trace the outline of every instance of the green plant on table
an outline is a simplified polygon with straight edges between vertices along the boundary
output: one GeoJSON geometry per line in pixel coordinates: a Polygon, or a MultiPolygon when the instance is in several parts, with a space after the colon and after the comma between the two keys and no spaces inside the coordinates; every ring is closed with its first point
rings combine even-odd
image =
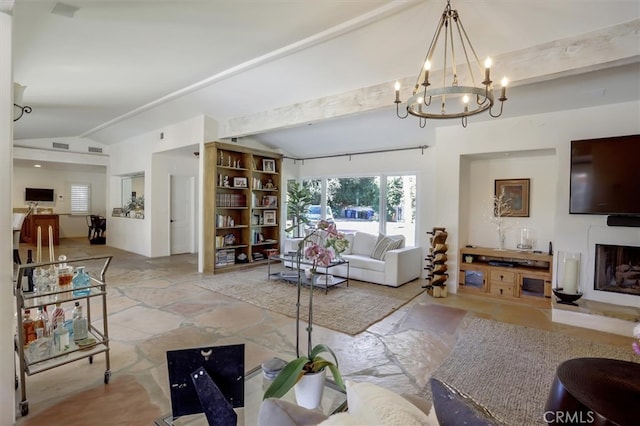
{"type": "Polygon", "coordinates": [[[318,228],[305,237],[299,242],[297,251],[296,266],[299,272],[297,284],[296,325],[296,354],[297,358],[287,364],[265,392],[264,399],[272,397],[278,398],[283,396],[306,374],[316,373],[328,368],[331,372],[336,383],[340,388],[345,389],[343,378],[338,368],[338,360],[332,349],[323,343],[312,347],[313,299],[313,276],[310,282],[308,322],[307,327],[307,355],[300,356],[299,340],[300,304],[302,284],[302,277],[300,273],[301,260],[303,251],[306,259],[312,261],[312,270],[315,274],[317,267],[328,267],[336,256],[335,247],[341,247],[343,252],[348,246],[348,242],[343,235],[336,230],[335,224],[323,220],[318,224],[318,228]],[[328,360],[320,355],[326,352],[332,356],[333,361],[328,360]]]}

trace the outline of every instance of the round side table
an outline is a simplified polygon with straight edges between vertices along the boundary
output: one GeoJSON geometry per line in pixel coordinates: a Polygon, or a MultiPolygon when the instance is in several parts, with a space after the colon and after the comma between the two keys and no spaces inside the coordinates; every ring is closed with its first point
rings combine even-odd
{"type": "Polygon", "coordinates": [[[545,407],[544,420],[549,424],[564,424],[615,425],[623,426],[640,424],[640,364],[632,362],[603,358],[578,358],[565,361],[558,366],[552,387],[545,407]]]}

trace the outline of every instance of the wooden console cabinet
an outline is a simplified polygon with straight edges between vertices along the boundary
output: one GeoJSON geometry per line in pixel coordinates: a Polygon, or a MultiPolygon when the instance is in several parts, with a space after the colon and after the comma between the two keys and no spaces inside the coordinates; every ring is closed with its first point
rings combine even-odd
{"type": "Polygon", "coordinates": [[[25,218],[21,230],[20,241],[28,244],[37,245],[37,229],[39,225],[41,228],[42,247],[47,247],[49,243],[48,230],[51,225],[53,232],[53,241],[54,245],[59,245],[59,216],[55,214],[31,214],[25,218]]]}
{"type": "Polygon", "coordinates": [[[551,307],[553,256],[547,254],[510,250],[499,250],[490,248],[470,247],[460,249],[459,263],[459,292],[479,295],[545,307],[551,307]]]}

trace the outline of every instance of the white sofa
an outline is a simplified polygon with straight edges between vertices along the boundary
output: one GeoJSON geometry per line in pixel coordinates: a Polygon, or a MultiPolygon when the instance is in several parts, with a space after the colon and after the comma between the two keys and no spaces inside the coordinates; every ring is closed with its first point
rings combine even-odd
{"type": "MultiPolygon", "coordinates": [[[[399,248],[387,250],[383,255],[381,261],[371,257],[379,236],[361,232],[344,233],[349,242],[349,248],[341,255],[344,259],[349,261],[349,278],[361,281],[375,283],[394,287],[398,287],[421,276],[422,266],[422,249],[418,247],[404,247],[404,236],[398,235],[388,236],[388,238],[399,241],[399,248]]],[[[347,265],[340,265],[331,268],[328,273],[347,278],[347,265]]]]}

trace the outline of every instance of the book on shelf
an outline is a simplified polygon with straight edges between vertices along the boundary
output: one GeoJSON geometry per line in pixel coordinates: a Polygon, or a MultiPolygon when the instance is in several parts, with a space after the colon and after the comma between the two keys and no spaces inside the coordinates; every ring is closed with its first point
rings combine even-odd
{"type": "Polygon", "coordinates": [[[216,207],[246,207],[246,195],[242,194],[232,193],[216,193],[216,207]]]}

